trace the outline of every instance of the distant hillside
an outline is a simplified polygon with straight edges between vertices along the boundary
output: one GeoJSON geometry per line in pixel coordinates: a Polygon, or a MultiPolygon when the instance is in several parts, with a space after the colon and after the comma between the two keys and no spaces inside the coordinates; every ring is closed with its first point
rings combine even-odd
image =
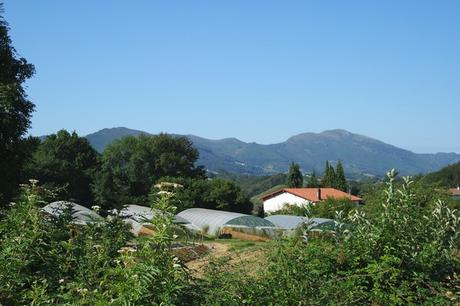
{"type": "MultiPolygon", "coordinates": [[[[208,139],[192,135],[186,135],[200,152],[199,164],[205,166],[210,172],[219,173],[225,172],[252,175],[268,175],[286,172],[291,162],[298,162],[305,173],[314,170],[321,174],[326,160],[334,162],[341,160],[348,176],[352,178],[367,176],[383,176],[390,168],[395,168],[403,175],[425,173],[435,171],[450,164],[460,161],[460,155],[453,153],[419,154],[390,145],[375,139],[341,130],[330,130],[319,133],[305,133],[294,136],[283,142],[275,144],[265,145],[254,143],[247,143],[234,138],[215,140],[208,139]]],[[[95,149],[101,151],[110,143],[116,139],[130,135],[138,135],[146,132],[119,127],[102,130],[86,136],[95,149]]]]}
{"type": "Polygon", "coordinates": [[[126,128],[122,127],[115,128],[106,128],[94,133],[87,135],[86,137],[96,151],[102,152],[106,146],[110,144],[114,141],[123,137],[130,136],[137,136],[141,134],[148,134],[148,133],[141,131],[126,128]]]}
{"type": "Polygon", "coordinates": [[[429,184],[434,184],[448,188],[453,188],[460,185],[460,163],[456,163],[443,168],[441,170],[428,174],[421,178],[421,182],[429,184]]]}
{"type": "Polygon", "coordinates": [[[277,185],[283,184],[286,182],[287,176],[286,174],[282,173],[267,176],[263,176],[245,175],[228,173],[218,174],[217,177],[228,179],[233,181],[250,197],[261,193],[277,185]]]}

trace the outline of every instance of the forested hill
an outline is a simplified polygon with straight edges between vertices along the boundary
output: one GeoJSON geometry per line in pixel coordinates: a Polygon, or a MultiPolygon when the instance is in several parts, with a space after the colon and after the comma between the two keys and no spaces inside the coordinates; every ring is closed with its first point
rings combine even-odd
{"type": "MultiPolygon", "coordinates": [[[[425,173],[435,171],[450,164],[460,161],[460,155],[455,153],[419,154],[390,145],[375,139],[342,130],[331,130],[318,133],[305,133],[294,136],[283,142],[275,144],[265,145],[254,143],[247,143],[234,138],[215,140],[208,139],[192,135],[186,135],[200,152],[199,164],[203,165],[210,171],[219,173],[223,171],[240,174],[261,175],[286,172],[291,162],[299,163],[303,171],[323,171],[325,160],[334,161],[341,160],[348,176],[382,176],[388,169],[395,168],[403,175],[425,173]]],[[[105,129],[86,136],[95,149],[101,151],[109,144],[119,138],[130,135],[149,134],[142,131],[120,127],[105,129]]]]}
{"type": "Polygon", "coordinates": [[[421,179],[423,183],[430,184],[434,184],[448,188],[453,188],[460,185],[460,163],[456,163],[443,168],[441,170],[428,174],[421,179]]]}

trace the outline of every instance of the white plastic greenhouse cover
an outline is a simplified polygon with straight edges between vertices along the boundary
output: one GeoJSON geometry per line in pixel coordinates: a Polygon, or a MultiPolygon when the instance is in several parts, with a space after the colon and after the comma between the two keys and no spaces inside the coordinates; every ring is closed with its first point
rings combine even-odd
{"type": "Polygon", "coordinates": [[[182,217],[193,225],[194,228],[202,229],[207,228],[207,232],[212,235],[216,235],[221,227],[225,225],[239,226],[254,227],[254,228],[261,227],[274,227],[274,225],[269,221],[259,217],[239,213],[215,210],[199,208],[191,208],[181,212],[176,216],[182,217]]]}
{"type": "MultiPolygon", "coordinates": [[[[137,205],[128,205],[121,210],[120,213],[121,216],[126,217],[135,221],[139,223],[144,223],[148,222],[153,218],[157,211],[149,207],[137,205]]],[[[184,219],[177,216],[175,216],[174,221],[174,223],[188,223],[188,221],[184,219]]]]}
{"type": "Polygon", "coordinates": [[[93,211],[87,208],[75,203],[66,201],[57,201],[49,204],[41,209],[46,213],[54,216],[58,216],[62,214],[65,208],[70,205],[72,207],[74,220],[73,223],[86,225],[88,222],[92,222],[95,220],[103,218],[93,211]]]}
{"type": "Polygon", "coordinates": [[[311,224],[311,227],[315,227],[321,224],[335,221],[331,219],[321,218],[309,218],[300,216],[286,215],[272,215],[265,218],[267,220],[273,223],[277,227],[285,229],[294,229],[298,227],[304,223],[311,224]]]}

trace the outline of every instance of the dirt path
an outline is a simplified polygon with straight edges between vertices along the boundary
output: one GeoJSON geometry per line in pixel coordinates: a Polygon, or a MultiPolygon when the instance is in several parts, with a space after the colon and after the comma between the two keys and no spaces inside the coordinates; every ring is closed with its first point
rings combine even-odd
{"type": "Polygon", "coordinates": [[[228,244],[213,242],[209,242],[204,244],[209,248],[209,253],[205,256],[195,260],[186,263],[186,265],[189,269],[192,275],[197,275],[202,273],[204,266],[208,264],[210,257],[221,257],[229,255],[228,249],[230,248],[228,244]]]}
{"type": "MultiPolygon", "coordinates": [[[[202,276],[205,269],[211,259],[214,258],[229,257],[228,265],[236,269],[242,265],[246,265],[255,266],[255,263],[261,261],[264,257],[264,250],[246,250],[239,252],[235,252],[229,251],[231,245],[227,243],[212,242],[203,243],[210,249],[209,253],[205,256],[201,258],[186,263],[186,265],[189,269],[191,274],[196,277],[202,276]]],[[[250,269],[251,272],[257,269],[250,269]]]]}

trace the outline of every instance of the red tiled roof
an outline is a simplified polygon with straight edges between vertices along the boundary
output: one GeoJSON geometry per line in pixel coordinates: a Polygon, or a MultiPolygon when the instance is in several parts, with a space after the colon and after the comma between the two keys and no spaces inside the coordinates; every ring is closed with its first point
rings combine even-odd
{"type": "Polygon", "coordinates": [[[297,196],[309,201],[316,202],[330,198],[340,199],[347,198],[353,201],[362,201],[362,199],[339,190],[333,188],[284,188],[264,196],[261,199],[264,201],[270,198],[286,192],[290,193],[297,196]],[[318,189],[320,189],[321,193],[321,199],[318,199],[318,189]]]}
{"type": "Polygon", "coordinates": [[[451,188],[453,189],[449,189],[449,193],[454,196],[460,196],[460,189],[456,188],[451,188]]]}

